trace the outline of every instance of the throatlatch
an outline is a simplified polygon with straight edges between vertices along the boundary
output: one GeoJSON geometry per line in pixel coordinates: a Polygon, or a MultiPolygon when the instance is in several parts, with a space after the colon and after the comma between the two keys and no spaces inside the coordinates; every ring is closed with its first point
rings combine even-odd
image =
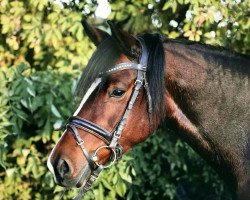
{"type": "Polygon", "coordinates": [[[137,70],[137,76],[134,85],[133,91],[129,100],[126,108],[120,120],[111,132],[110,132],[96,124],[85,119],[75,116],[71,117],[66,127],[73,135],[77,143],[81,149],[85,157],[88,162],[91,169],[91,174],[88,180],[79,194],[73,199],[79,200],[88,190],[92,184],[96,179],[102,170],[111,166],[122,157],[123,150],[121,145],[119,143],[119,139],[126,124],[130,112],[137,98],[141,88],[144,85],[146,93],[148,107],[148,111],[150,126],[150,130],[151,132],[153,127],[152,114],[152,102],[150,94],[146,75],[148,58],[148,52],[145,44],[142,38],[138,37],[137,40],[139,42],[141,49],[141,56],[138,63],[124,63],[118,64],[114,66],[109,70],[105,72],[100,74],[100,77],[95,80],[95,81],[86,93],[81,103],[81,108],[88,98],[99,84],[100,84],[102,75],[107,74],[111,74],[121,70],[132,69],[137,70]],[[92,134],[100,139],[105,142],[106,146],[101,146],[95,150],[95,152],[91,155],[85,147],[84,142],[80,136],[78,132],[78,128],[88,132],[88,133],[92,134]],[[109,149],[111,153],[110,159],[108,164],[104,165],[98,163],[98,152],[102,149],[109,149]]]}

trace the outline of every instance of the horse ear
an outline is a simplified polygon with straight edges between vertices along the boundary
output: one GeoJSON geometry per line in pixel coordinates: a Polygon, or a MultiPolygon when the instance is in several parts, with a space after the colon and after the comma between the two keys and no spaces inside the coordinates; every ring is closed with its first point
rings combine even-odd
{"type": "Polygon", "coordinates": [[[111,29],[112,36],[116,42],[121,51],[127,55],[128,56],[134,58],[138,58],[138,57],[140,54],[140,49],[137,42],[136,38],[127,32],[124,31],[115,26],[111,21],[107,21],[111,29]]]}
{"type": "Polygon", "coordinates": [[[102,30],[90,25],[87,21],[87,20],[83,19],[85,20],[82,20],[82,24],[86,33],[93,43],[97,46],[108,37],[109,37],[109,34],[104,31],[102,31],[102,30]]]}

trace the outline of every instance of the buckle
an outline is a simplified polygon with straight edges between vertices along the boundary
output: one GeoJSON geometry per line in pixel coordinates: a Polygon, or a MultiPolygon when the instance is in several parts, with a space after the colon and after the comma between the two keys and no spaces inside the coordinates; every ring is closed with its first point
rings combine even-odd
{"type": "Polygon", "coordinates": [[[115,149],[116,151],[117,160],[120,160],[122,158],[123,148],[119,143],[118,143],[115,149]]]}
{"type": "Polygon", "coordinates": [[[81,139],[80,142],[76,141],[77,145],[82,146],[84,143],[83,139],[82,141],[81,139]]]}
{"type": "Polygon", "coordinates": [[[147,66],[142,64],[137,64],[138,71],[139,70],[146,72],[147,68],[147,66]]]}
{"type": "Polygon", "coordinates": [[[137,79],[134,84],[135,85],[137,85],[137,83],[141,84],[142,86],[143,82],[144,81],[137,79]]]}
{"type": "Polygon", "coordinates": [[[118,134],[118,131],[115,131],[114,133],[114,137],[118,139],[121,137],[121,134],[118,134]]]}

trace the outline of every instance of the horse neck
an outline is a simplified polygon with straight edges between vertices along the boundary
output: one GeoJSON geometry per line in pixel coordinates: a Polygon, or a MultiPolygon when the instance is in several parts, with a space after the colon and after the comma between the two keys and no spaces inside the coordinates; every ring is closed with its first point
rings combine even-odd
{"type": "Polygon", "coordinates": [[[237,56],[230,58],[218,51],[211,51],[211,49],[201,48],[199,52],[195,46],[172,42],[165,43],[166,73],[166,89],[167,115],[170,122],[170,126],[177,127],[177,131],[184,140],[190,145],[204,158],[210,162],[214,167],[218,171],[222,172],[222,176],[232,182],[237,182],[238,187],[246,172],[250,172],[246,167],[246,162],[249,167],[249,159],[250,152],[248,148],[248,143],[250,137],[249,126],[250,116],[249,112],[250,108],[250,81],[249,77],[250,71],[250,63],[248,59],[237,56]],[[225,66],[222,60],[225,59],[225,66]],[[229,174],[223,174],[224,171],[229,174]]]}

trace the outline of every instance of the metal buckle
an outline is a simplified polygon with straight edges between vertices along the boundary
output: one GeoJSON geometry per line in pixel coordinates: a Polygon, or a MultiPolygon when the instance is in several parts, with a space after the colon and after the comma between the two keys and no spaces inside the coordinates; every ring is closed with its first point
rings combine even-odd
{"type": "Polygon", "coordinates": [[[118,134],[118,131],[115,131],[114,133],[114,137],[118,139],[121,137],[121,134],[118,134]]]}
{"type": "Polygon", "coordinates": [[[119,143],[118,143],[115,149],[117,158],[117,160],[120,160],[122,158],[123,148],[119,143]]]}
{"type": "Polygon", "coordinates": [[[143,82],[144,81],[140,80],[137,79],[134,84],[135,85],[137,85],[137,83],[141,84],[142,86],[143,82]]]}
{"type": "Polygon", "coordinates": [[[82,139],[80,142],[76,141],[77,145],[81,146],[85,143],[84,142],[82,139]]]}

